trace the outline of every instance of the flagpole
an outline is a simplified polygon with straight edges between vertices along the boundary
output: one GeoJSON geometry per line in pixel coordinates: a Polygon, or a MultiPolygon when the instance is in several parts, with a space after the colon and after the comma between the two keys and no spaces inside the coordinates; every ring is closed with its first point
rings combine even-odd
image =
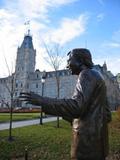
{"type": "Polygon", "coordinates": [[[26,30],[25,28],[27,34],[29,35],[30,33],[30,20],[27,21],[23,24],[26,26],[26,30]]]}

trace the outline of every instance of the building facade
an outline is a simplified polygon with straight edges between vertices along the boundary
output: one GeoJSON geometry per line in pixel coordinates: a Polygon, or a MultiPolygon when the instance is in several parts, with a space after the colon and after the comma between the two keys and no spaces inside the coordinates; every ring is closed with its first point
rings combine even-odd
{"type": "MultiPolygon", "coordinates": [[[[5,107],[9,105],[11,101],[11,92],[13,95],[16,108],[17,107],[23,107],[27,106],[25,104],[21,104],[18,98],[20,94],[20,92],[27,92],[31,91],[44,96],[55,97],[64,98],[68,98],[72,96],[76,82],[77,78],[77,76],[71,74],[69,70],[62,70],[46,72],[41,72],[39,69],[35,70],[36,51],[34,48],[32,40],[32,36],[28,33],[28,34],[24,36],[24,39],[20,47],[18,47],[17,52],[16,64],[15,69],[15,73],[8,77],[0,79],[0,108],[5,107]],[[44,79],[44,84],[43,81],[43,77],[44,79]]],[[[107,71],[107,67],[105,63],[103,66],[97,65],[93,66],[102,73],[105,79],[107,90],[108,100],[110,105],[113,110],[117,108],[120,103],[120,92],[116,77],[114,77],[112,73],[109,71],[107,71]]],[[[29,104],[28,107],[30,107],[29,104]]]]}
{"type": "Polygon", "coordinates": [[[119,85],[119,89],[120,87],[120,73],[118,73],[117,76],[117,81],[119,85]]]}

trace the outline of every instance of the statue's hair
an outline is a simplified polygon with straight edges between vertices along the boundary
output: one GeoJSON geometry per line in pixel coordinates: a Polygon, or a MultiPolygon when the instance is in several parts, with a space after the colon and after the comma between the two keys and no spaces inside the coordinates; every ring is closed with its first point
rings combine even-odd
{"type": "Polygon", "coordinates": [[[67,55],[74,56],[76,57],[79,62],[79,60],[82,61],[83,64],[90,68],[93,67],[92,57],[90,51],[88,49],[84,48],[76,48],[74,49],[67,54],[67,55]]]}

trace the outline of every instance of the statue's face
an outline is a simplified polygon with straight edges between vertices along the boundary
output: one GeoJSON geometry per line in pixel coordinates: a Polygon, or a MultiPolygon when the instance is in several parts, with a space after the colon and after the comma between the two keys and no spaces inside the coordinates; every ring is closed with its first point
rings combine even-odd
{"type": "Polygon", "coordinates": [[[75,56],[70,54],[69,57],[69,58],[67,62],[67,67],[70,71],[71,69],[72,74],[75,75],[79,75],[79,74],[81,70],[82,63],[81,63],[79,59],[79,62],[75,56]]]}

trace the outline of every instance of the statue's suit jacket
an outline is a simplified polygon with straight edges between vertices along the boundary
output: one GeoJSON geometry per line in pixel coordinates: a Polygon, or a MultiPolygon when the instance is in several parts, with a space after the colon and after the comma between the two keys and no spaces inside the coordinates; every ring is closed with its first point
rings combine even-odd
{"type": "Polygon", "coordinates": [[[107,103],[106,88],[104,79],[102,75],[97,71],[93,69],[85,69],[80,72],[73,96],[69,99],[59,99],[43,97],[42,106],[43,111],[49,114],[60,116],[61,116],[65,119],[68,119],[72,121],[72,136],[71,155],[71,159],[77,160],[80,159],[90,160],[105,159],[102,157],[106,157],[108,153],[108,130],[107,125],[108,123],[111,119],[111,114],[109,110],[109,107],[107,103]]]}

